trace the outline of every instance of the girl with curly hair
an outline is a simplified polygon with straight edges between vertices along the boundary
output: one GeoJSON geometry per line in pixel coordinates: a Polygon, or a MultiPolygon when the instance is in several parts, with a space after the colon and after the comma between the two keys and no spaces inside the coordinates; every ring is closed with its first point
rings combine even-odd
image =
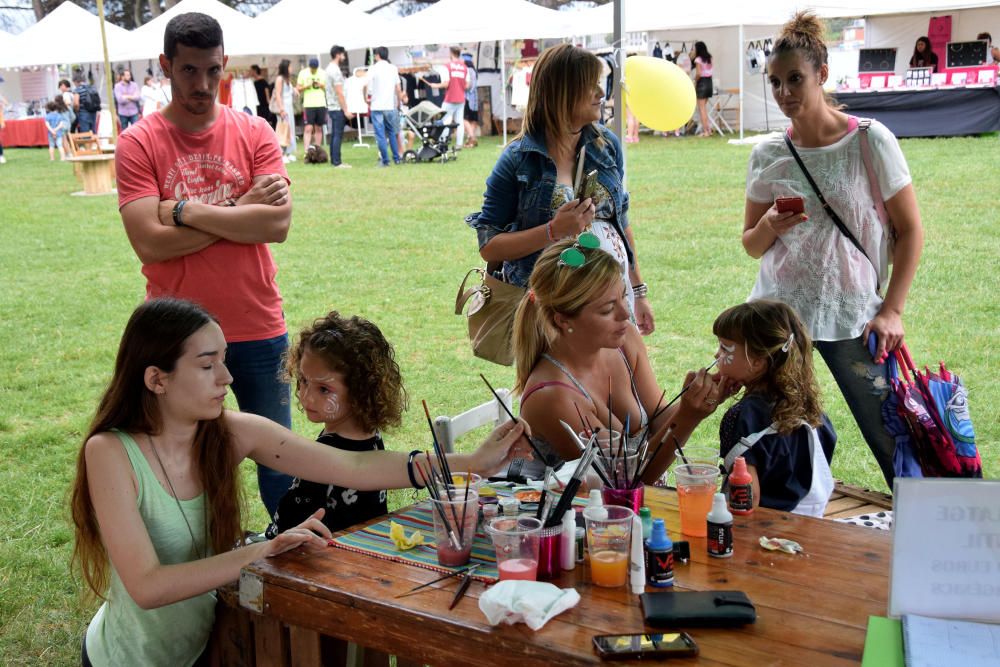
{"type": "Polygon", "coordinates": [[[753,480],[753,505],[821,517],[833,489],[833,479],[829,467],[837,437],[832,425],[821,409],[817,383],[813,372],[811,341],[802,322],[792,308],[778,301],[758,300],[732,307],[720,314],[712,327],[719,342],[718,358],[720,373],[729,380],[743,385],[745,392],[742,398],[725,413],[720,426],[720,454],[725,460],[726,471],[731,471],[736,457],[743,456],[753,480]]]}
{"type": "MultiPolygon", "coordinates": [[[[358,452],[384,450],[381,431],[389,427],[400,425],[407,398],[393,348],[375,324],[357,316],[346,318],[334,310],[301,331],[297,342],[289,349],[286,366],[287,378],[294,384],[296,397],[310,422],[324,424],[317,439],[318,443],[343,450],[358,452]]],[[[386,490],[361,491],[351,488],[306,481],[296,478],[280,502],[267,531],[269,539],[299,524],[321,508],[326,510],[322,521],[333,532],[387,513],[386,490]]]]}

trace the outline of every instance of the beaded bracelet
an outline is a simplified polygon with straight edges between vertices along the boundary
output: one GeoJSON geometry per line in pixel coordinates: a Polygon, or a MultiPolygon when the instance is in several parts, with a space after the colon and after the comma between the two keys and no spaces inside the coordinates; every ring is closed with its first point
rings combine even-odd
{"type": "Polygon", "coordinates": [[[556,238],[552,235],[552,222],[551,220],[546,223],[546,233],[550,243],[556,242],[556,238]]]}
{"type": "Polygon", "coordinates": [[[648,285],[645,283],[640,283],[632,287],[633,293],[635,298],[646,298],[648,293],[648,285]]]}
{"type": "Polygon", "coordinates": [[[413,470],[414,457],[422,452],[418,449],[410,452],[407,464],[407,470],[410,482],[414,489],[424,489],[425,487],[419,484],[416,479],[413,470]]]}

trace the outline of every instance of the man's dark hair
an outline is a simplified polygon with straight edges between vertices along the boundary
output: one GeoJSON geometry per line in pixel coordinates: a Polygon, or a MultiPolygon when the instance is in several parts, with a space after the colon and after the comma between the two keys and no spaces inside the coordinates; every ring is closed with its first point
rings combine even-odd
{"type": "Polygon", "coordinates": [[[178,15],[169,21],[164,32],[164,54],[168,60],[172,60],[176,54],[178,44],[193,48],[204,49],[210,49],[223,46],[223,34],[220,24],[212,17],[201,13],[191,12],[178,15]]]}
{"type": "Polygon", "coordinates": [[[384,46],[379,46],[374,49],[374,53],[382,60],[388,61],[388,48],[384,46]]]}
{"type": "Polygon", "coordinates": [[[66,86],[67,88],[71,87],[69,80],[65,79],[61,79],[58,83],[59,86],[66,86]]]}
{"type": "Polygon", "coordinates": [[[260,66],[256,64],[252,64],[250,67],[251,71],[255,74],[261,74],[261,70],[260,66]]]}
{"type": "Polygon", "coordinates": [[[336,58],[339,54],[344,53],[346,54],[346,50],[343,46],[337,45],[331,46],[330,53],[331,59],[336,58]]]}
{"type": "Polygon", "coordinates": [[[452,46],[451,45],[450,50],[451,55],[457,58],[461,55],[461,51],[460,47],[456,46],[452,46]]]}
{"type": "Polygon", "coordinates": [[[988,42],[992,42],[992,38],[990,33],[988,32],[982,32],[977,35],[977,40],[987,40],[988,42]]]}

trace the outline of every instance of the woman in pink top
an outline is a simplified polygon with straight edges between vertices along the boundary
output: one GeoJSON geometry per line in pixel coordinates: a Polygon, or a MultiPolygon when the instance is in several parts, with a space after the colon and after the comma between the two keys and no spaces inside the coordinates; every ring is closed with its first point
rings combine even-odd
{"type": "Polygon", "coordinates": [[[694,46],[693,55],[693,62],[696,68],[696,80],[695,84],[698,110],[700,119],[701,131],[699,136],[706,137],[711,135],[711,128],[709,122],[707,108],[707,101],[713,94],[714,89],[712,76],[713,70],[712,57],[704,42],[697,41],[694,46]]]}

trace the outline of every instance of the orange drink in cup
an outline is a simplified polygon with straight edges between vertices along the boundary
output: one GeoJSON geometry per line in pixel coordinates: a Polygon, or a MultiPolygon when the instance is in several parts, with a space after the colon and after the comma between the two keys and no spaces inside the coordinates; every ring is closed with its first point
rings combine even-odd
{"type": "Polygon", "coordinates": [[[614,587],[625,585],[628,577],[629,553],[631,542],[632,519],[636,515],[630,508],[618,506],[604,506],[600,507],[588,507],[584,512],[590,561],[591,577],[592,583],[599,586],[614,587]]]}
{"type": "Polygon", "coordinates": [[[674,469],[678,498],[682,534],[693,537],[707,537],[706,516],[711,511],[713,498],[717,489],[719,470],[715,465],[701,463],[675,465],[674,469]]]}
{"type": "Polygon", "coordinates": [[[609,550],[592,553],[590,559],[591,574],[592,582],[596,585],[606,587],[616,587],[625,585],[628,572],[628,558],[627,554],[609,550]]]}

